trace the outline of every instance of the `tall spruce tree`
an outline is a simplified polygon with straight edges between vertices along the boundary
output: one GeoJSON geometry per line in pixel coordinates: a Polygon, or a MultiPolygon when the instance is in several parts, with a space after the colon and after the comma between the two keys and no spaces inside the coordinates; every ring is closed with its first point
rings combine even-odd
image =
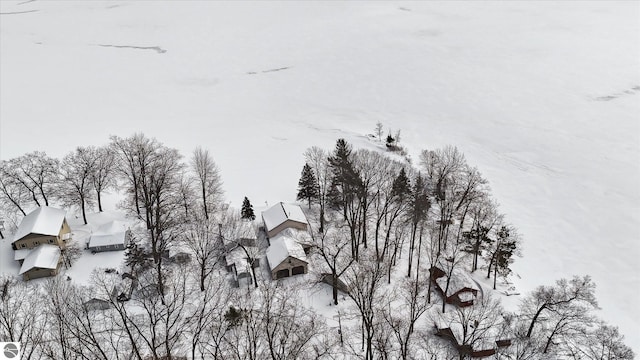
{"type": "Polygon", "coordinates": [[[245,195],[243,202],[241,210],[241,218],[246,219],[247,219],[254,221],[256,217],[254,212],[253,207],[248,198],[245,195]]]}
{"type": "Polygon", "coordinates": [[[297,200],[308,200],[308,206],[310,209],[311,201],[317,199],[319,195],[318,184],[316,177],[312,169],[309,165],[305,163],[301,175],[298,185],[298,189],[297,200]]]}
{"type": "Polygon", "coordinates": [[[329,164],[332,171],[332,181],[328,196],[330,204],[336,209],[341,209],[345,218],[347,217],[347,208],[350,202],[355,199],[362,187],[362,182],[359,175],[354,166],[352,158],[352,147],[343,139],[338,139],[333,154],[328,159],[329,164]]]}
{"type": "Polygon", "coordinates": [[[412,190],[407,176],[404,168],[401,168],[398,176],[394,180],[392,186],[392,197],[397,200],[403,201],[411,194],[412,190]]]}

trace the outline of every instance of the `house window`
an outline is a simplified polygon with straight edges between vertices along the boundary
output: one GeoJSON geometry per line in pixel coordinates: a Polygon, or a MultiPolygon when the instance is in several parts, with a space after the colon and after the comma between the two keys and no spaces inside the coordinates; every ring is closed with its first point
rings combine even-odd
{"type": "Polygon", "coordinates": [[[39,245],[39,241],[35,241],[34,244],[35,246],[39,245]]]}
{"type": "Polygon", "coordinates": [[[24,243],[22,243],[21,246],[21,248],[26,248],[26,244],[24,243]]]}
{"type": "Polygon", "coordinates": [[[49,239],[49,243],[52,244],[54,243],[54,240],[53,239],[49,239]]]}

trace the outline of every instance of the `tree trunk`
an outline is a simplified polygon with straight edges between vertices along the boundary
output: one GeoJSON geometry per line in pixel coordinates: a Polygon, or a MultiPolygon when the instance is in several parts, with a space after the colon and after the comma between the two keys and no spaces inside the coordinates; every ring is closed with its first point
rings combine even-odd
{"type": "Polygon", "coordinates": [[[252,274],[254,282],[254,287],[257,288],[258,288],[257,278],[256,276],[255,267],[253,266],[253,262],[252,260],[250,267],[251,265],[252,274]]]}
{"type": "Polygon", "coordinates": [[[494,264],[495,254],[491,257],[489,264],[488,263],[487,279],[491,278],[490,277],[491,272],[493,264],[494,264]]]}
{"type": "Polygon", "coordinates": [[[97,200],[98,204],[99,212],[103,212],[101,200],[101,191],[96,191],[97,193],[97,200]]]}
{"type": "Polygon", "coordinates": [[[449,275],[448,274],[445,289],[443,289],[443,300],[442,309],[442,313],[445,313],[445,309],[447,301],[447,295],[450,283],[450,280],[451,276],[449,275]]]}
{"type": "Polygon", "coordinates": [[[332,276],[332,288],[333,286],[332,292],[334,303],[334,305],[338,305],[338,277],[334,269],[332,276]]]}
{"type": "Polygon", "coordinates": [[[205,280],[206,274],[204,261],[203,263],[200,267],[200,289],[202,293],[205,289],[205,280]]]}
{"type": "Polygon", "coordinates": [[[136,180],[135,175],[133,179],[134,190],[133,194],[134,200],[135,205],[137,214],[139,217],[141,214],[141,213],[138,196],[139,189],[139,185],[136,180]]]}
{"type": "Polygon", "coordinates": [[[407,277],[411,277],[411,271],[413,259],[413,255],[415,246],[415,240],[417,229],[417,223],[413,223],[412,226],[412,231],[411,240],[408,257],[408,268],[407,277]]]}
{"type": "Polygon", "coordinates": [[[202,190],[203,208],[206,220],[209,220],[209,216],[208,211],[206,199],[206,189],[203,182],[202,186],[202,190]]]}
{"type": "Polygon", "coordinates": [[[86,216],[85,203],[84,197],[81,197],[81,207],[83,219],[85,226],[88,223],[87,220],[86,216]]]}
{"type": "Polygon", "coordinates": [[[530,337],[533,330],[534,325],[542,311],[546,308],[547,305],[545,304],[542,305],[533,318],[529,327],[528,330],[526,337],[530,337]]]}

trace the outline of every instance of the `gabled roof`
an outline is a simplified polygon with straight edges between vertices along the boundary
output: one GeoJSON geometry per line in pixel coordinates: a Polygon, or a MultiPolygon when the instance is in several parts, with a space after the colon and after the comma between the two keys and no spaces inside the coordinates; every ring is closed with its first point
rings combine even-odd
{"type": "Polygon", "coordinates": [[[25,258],[19,273],[22,274],[34,268],[56,269],[57,268],[61,253],[59,247],[55,245],[43,244],[32,250],[25,258]]]}
{"type": "Polygon", "coordinates": [[[287,204],[280,202],[264,211],[262,215],[267,231],[270,231],[281,224],[288,220],[291,220],[305,224],[308,224],[307,219],[299,205],[287,204]]]}
{"type": "Polygon", "coordinates": [[[291,238],[286,236],[279,235],[270,240],[271,244],[267,250],[266,254],[269,264],[272,269],[279,265],[289,257],[293,257],[302,261],[307,262],[307,259],[304,250],[301,245],[291,238]]]}
{"type": "Polygon", "coordinates": [[[120,232],[114,234],[96,235],[92,235],[89,242],[89,248],[101,246],[105,246],[114,245],[124,244],[126,239],[126,232],[120,232]]]}
{"type": "Polygon", "coordinates": [[[113,220],[99,226],[93,233],[95,235],[102,235],[115,234],[124,232],[129,229],[129,223],[122,221],[117,220],[113,220]]]}
{"type": "Polygon", "coordinates": [[[36,234],[57,236],[59,233],[65,217],[66,212],[63,210],[45,206],[42,206],[25,216],[22,220],[14,236],[13,242],[15,242],[30,234],[36,234]]]}
{"type": "MultiPolygon", "coordinates": [[[[467,288],[475,290],[479,290],[478,286],[466,272],[460,269],[456,268],[453,272],[451,278],[449,286],[449,292],[445,295],[449,296],[462,289],[467,288]]],[[[443,291],[446,286],[447,278],[448,277],[444,276],[437,279],[436,281],[443,291]]]]}
{"type": "Polygon", "coordinates": [[[25,259],[32,249],[19,249],[14,251],[14,260],[18,261],[21,260],[25,259]]]}
{"type": "Polygon", "coordinates": [[[129,223],[122,221],[114,220],[100,226],[91,236],[89,243],[89,248],[100,246],[107,246],[111,245],[124,244],[127,236],[126,232],[129,227],[129,223]]]}

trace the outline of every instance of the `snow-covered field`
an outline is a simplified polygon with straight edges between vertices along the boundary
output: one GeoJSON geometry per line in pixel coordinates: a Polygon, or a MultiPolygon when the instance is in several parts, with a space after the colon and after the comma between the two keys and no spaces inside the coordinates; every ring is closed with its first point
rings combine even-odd
{"type": "Polygon", "coordinates": [[[516,285],[521,292],[576,274],[591,274],[596,282],[603,318],[619,326],[636,352],[640,352],[640,241],[640,3],[631,1],[547,2],[237,2],[85,2],[1,1],[0,10],[0,158],[7,159],[38,149],[58,158],[78,145],[105,144],[110,134],[127,136],[138,130],[188,154],[198,144],[210,149],[221,169],[228,201],[238,208],[245,194],[255,205],[293,199],[306,148],[314,144],[331,149],[339,136],[359,147],[373,146],[366,138],[378,121],[395,130],[402,129],[402,142],[416,161],[420,150],[451,144],[458,146],[491,183],[494,196],[525,240],[524,257],[515,263],[516,285]]]}

